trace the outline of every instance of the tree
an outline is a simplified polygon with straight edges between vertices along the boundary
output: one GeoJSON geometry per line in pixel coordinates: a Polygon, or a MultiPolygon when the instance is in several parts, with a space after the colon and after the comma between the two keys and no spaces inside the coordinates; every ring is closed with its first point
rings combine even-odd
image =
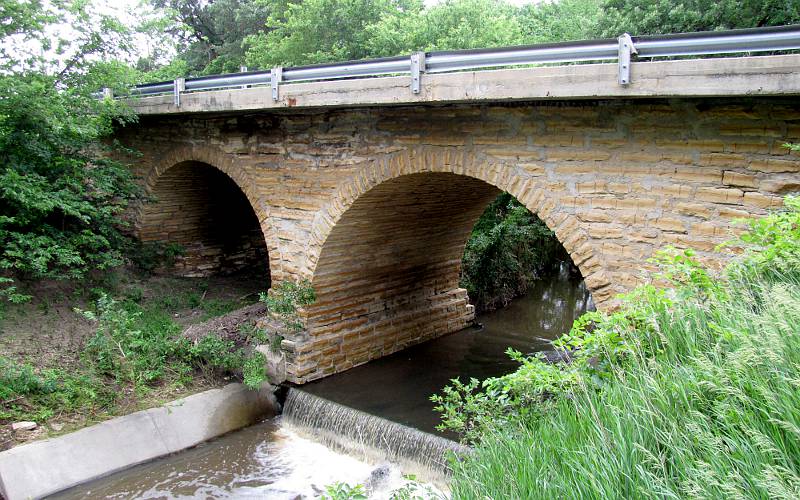
{"type": "Polygon", "coordinates": [[[760,27],[790,24],[800,22],[800,2],[789,0],[606,0],[602,8],[603,12],[602,31],[606,36],[615,37],[625,32],[637,35],[674,33],[760,27]]]}
{"type": "Polygon", "coordinates": [[[299,3],[290,3],[268,18],[268,31],[251,36],[246,39],[248,65],[264,68],[275,66],[289,66],[366,58],[375,55],[370,39],[372,35],[369,28],[385,17],[417,12],[421,7],[420,0],[307,0],[299,3]]]}
{"type": "Polygon", "coordinates": [[[520,21],[525,42],[530,44],[591,39],[601,36],[602,5],[604,0],[560,0],[529,4],[523,7],[520,21]]]}
{"type": "Polygon", "coordinates": [[[504,46],[520,44],[524,41],[522,27],[519,21],[519,9],[502,0],[447,0],[422,10],[413,10],[409,12],[392,12],[366,29],[369,33],[368,42],[372,55],[387,56],[401,54],[421,50],[446,50],[504,46]]]}
{"type": "Polygon", "coordinates": [[[189,73],[213,74],[238,71],[245,61],[245,49],[242,42],[249,36],[262,32],[266,29],[265,23],[272,8],[280,4],[274,1],[230,0],[151,0],[151,4],[162,13],[166,22],[162,29],[174,38],[178,45],[179,59],[185,61],[189,73]]]}
{"type": "MultiPolygon", "coordinates": [[[[102,140],[112,129],[113,123],[134,119],[117,101],[96,99],[93,93],[105,85],[123,89],[135,74],[124,63],[103,59],[115,56],[126,43],[127,32],[115,19],[95,13],[89,4],[81,1],[50,4],[20,0],[0,0],[0,20],[3,51],[0,66],[0,269],[3,275],[0,281],[8,285],[12,277],[55,278],[77,278],[94,269],[103,269],[121,262],[120,248],[124,240],[119,231],[119,214],[137,191],[130,173],[123,165],[108,156],[109,148],[102,140]],[[51,43],[48,32],[65,32],[64,38],[51,43]]],[[[11,287],[0,293],[21,299],[11,287]]]]}

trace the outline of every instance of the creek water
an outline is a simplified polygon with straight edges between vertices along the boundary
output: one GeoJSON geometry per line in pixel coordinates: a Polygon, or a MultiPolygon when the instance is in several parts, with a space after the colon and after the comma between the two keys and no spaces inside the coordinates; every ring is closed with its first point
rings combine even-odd
{"type": "Polygon", "coordinates": [[[317,498],[330,483],[368,484],[371,499],[390,498],[390,492],[407,483],[401,473],[413,473],[434,484],[444,484],[443,456],[450,450],[459,451],[459,445],[434,428],[439,422],[428,396],[439,391],[453,378],[484,378],[509,372],[517,366],[504,352],[510,347],[525,353],[551,349],[550,341],[568,330],[576,317],[594,306],[583,281],[571,274],[565,264],[553,278],[539,281],[526,294],[503,309],[478,317],[480,325],[402,351],[288,392],[283,415],[203,444],[198,447],[120,472],[62,493],[52,498],[273,498],[280,499],[317,498]]]}
{"type": "Polygon", "coordinates": [[[526,295],[515,300],[504,308],[478,317],[476,326],[415,346],[336,375],[302,386],[305,391],[350,407],[425,431],[435,433],[439,420],[429,396],[439,392],[452,379],[458,377],[464,382],[471,377],[481,379],[504,374],[514,370],[518,365],[505,352],[510,347],[525,354],[552,349],[550,342],[569,331],[574,320],[588,310],[594,308],[591,296],[582,280],[571,273],[564,263],[552,278],[538,281],[529,289],[526,295]]]}

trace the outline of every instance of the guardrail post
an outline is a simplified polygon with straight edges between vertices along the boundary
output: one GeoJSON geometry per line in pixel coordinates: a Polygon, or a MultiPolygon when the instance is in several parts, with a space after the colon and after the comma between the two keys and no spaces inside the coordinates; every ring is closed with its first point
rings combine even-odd
{"type": "Polygon", "coordinates": [[[425,52],[417,52],[410,55],[411,70],[411,89],[413,94],[419,94],[421,89],[421,75],[425,70],[425,52]]]}
{"type": "MultiPolygon", "coordinates": [[[[242,65],[239,69],[240,72],[243,73],[247,72],[248,70],[247,66],[242,65]]],[[[244,85],[242,85],[241,88],[244,89],[250,88],[250,85],[246,84],[244,85]]]]}
{"type": "Polygon", "coordinates": [[[625,33],[618,38],[619,47],[618,50],[618,83],[623,86],[631,84],[631,55],[638,53],[629,34],[625,33]]]}
{"type": "Polygon", "coordinates": [[[181,103],[181,93],[185,91],[185,78],[178,78],[173,81],[174,104],[176,107],[180,107],[181,103]]]}
{"type": "Polygon", "coordinates": [[[108,99],[112,99],[114,98],[113,91],[111,88],[105,87],[102,90],[102,94],[103,98],[108,99]]]}
{"type": "Polygon", "coordinates": [[[273,101],[278,101],[279,97],[279,84],[282,79],[282,67],[276,67],[271,69],[271,77],[270,81],[272,90],[272,97],[273,101]]]}

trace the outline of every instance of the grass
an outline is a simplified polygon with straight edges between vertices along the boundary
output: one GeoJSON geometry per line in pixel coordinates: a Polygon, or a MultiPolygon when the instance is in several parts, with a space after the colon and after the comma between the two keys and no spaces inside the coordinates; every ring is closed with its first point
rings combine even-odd
{"type": "Polygon", "coordinates": [[[743,240],[751,248],[720,277],[705,272],[686,252],[666,262],[664,277],[672,280],[673,288],[664,290],[646,286],[628,298],[620,312],[596,316],[573,331],[570,342],[581,344],[573,366],[538,368],[500,379],[514,405],[495,405],[478,428],[475,453],[453,464],[452,498],[800,498],[800,258],[800,205],[789,199],[790,211],[757,221],[743,240]],[[526,397],[540,382],[525,386],[524,373],[548,374],[548,396],[531,405],[526,397]],[[570,382],[560,386],[551,382],[557,379],[570,382]]]}
{"type": "Polygon", "coordinates": [[[3,332],[6,341],[0,354],[0,423],[23,420],[67,423],[68,427],[80,426],[210,387],[240,376],[246,360],[250,384],[257,383],[258,375],[250,356],[226,341],[212,335],[196,343],[180,338],[187,321],[196,322],[223,315],[256,300],[256,293],[250,293],[250,302],[242,301],[242,291],[226,281],[216,283],[215,294],[207,293],[210,284],[205,280],[173,279],[131,280],[130,276],[111,276],[108,280],[119,299],[113,300],[100,288],[87,288],[78,283],[74,288],[84,293],[67,294],[59,287],[54,291],[46,287],[34,303],[14,305],[15,328],[3,332]],[[54,345],[50,351],[68,344],[73,351],[39,357],[31,344],[40,342],[44,351],[52,339],[35,331],[63,328],[61,335],[70,338],[54,345]],[[83,320],[71,308],[76,302],[87,311],[83,320]],[[68,326],[54,319],[54,314],[68,322],[68,326]],[[101,297],[97,302],[90,301],[90,296],[101,297]],[[33,309],[41,314],[28,314],[33,309]],[[13,339],[19,331],[20,340],[13,339]]]}

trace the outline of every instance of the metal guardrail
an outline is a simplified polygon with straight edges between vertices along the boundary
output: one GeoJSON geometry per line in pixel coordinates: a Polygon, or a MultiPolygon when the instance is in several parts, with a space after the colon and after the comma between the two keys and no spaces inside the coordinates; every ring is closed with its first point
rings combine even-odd
{"type": "MultiPolygon", "coordinates": [[[[146,96],[173,93],[176,106],[180,106],[180,95],[186,92],[250,86],[271,86],[273,100],[279,100],[279,87],[281,83],[327,80],[388,75],[411,75],[410,88],[413,93],[420,93],[422,75],[426,73],[440,73],[472,69],[551,63],[567,63],[593,61],[618,61],[619,85],[631,84],[630,70],[633,57],[642,58],[776,51],[800,49],[800,25],[671,35],[634,37],[625,34],[616,39],[556,43],[488,49],[424,52],[420,52],[405,56],[286,68],[189,78],[179,78],[174,81],[139,85],[130,90],[134,96],[146,96]]],[[[104,95],[111,95],[106,88],[104,95]]]]}

